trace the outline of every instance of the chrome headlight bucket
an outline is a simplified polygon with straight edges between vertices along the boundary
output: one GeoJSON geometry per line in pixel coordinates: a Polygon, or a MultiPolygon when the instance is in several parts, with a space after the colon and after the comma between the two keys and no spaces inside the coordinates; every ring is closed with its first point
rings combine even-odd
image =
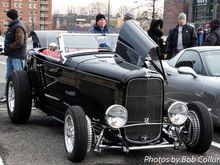
{"type": "Polygon", "coordinates": [[[110,127],[115,128],[115,129],[123,127],[126,123],[128,118],[128,114],[126,108],[120,105],[115,104],[111,106],[106,110],[105,115],[105,119],[107,123],[110,127]]]}
{"type": "Polygon", "coordinates": [[[168,109],[168,117],[171,122],[176,125],[182,125],[187,120],[188,116],[188,108],[184,103],[180,102],[176,102],[172,103],[168,109]]]}

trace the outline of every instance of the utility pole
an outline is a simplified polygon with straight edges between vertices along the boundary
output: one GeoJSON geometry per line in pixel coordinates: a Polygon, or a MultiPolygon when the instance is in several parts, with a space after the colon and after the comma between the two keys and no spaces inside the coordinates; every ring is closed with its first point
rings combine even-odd
{"type": "Polygon", "coordinates": [[[152,21],[154,19],[155,15],[155,1],[157,0],[153,0],[153,6],[152,17],[152,21]]]}
{"type": "Polygon", "coordinates": [[[108,22],[107,23],[109,27],[110,17],[110,0],[108,0],[108,22]]]}

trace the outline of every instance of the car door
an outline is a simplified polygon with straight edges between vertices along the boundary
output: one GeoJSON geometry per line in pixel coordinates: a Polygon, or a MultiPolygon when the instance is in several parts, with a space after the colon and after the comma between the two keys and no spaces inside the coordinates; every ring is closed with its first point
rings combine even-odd
{"type": "Polygon", "coordinates": [[[183,52],[179,59],[175,63],[174,67],[169,67],[169,69],[166,69],[166,73],[168,81],[168,83],[165,88],[166,97],[186,102],[190,102],[194,100],[200,101],[204,100],[204,97],[206,97],[205,92],[204,80],[206,76],[203,75],[204,71],[202,62],[200,56],[200,54],[196,51],[190,50],[186,50],[188,51],[183,52]],[[190,63],[192,63],[192,67],[195,72],[197,73],[197,77],[196,78],[189,74],[180,74],[178,71],[178,67],[182,64],[186,66],[190,66],[190,63]]]}
{"type": "Polygon", "coordinates": [[[52,114],[55,116],[58,114],[60,109],[61,89],[60,79],[61,65],[59,62],[52,59],[49,58],[51,57],[42,57],[37,60],[37,64],[38,70],[40,74],[40,78],[45,92],[46,100],[44,100],[45,104],[50,108],[52,114]]]}

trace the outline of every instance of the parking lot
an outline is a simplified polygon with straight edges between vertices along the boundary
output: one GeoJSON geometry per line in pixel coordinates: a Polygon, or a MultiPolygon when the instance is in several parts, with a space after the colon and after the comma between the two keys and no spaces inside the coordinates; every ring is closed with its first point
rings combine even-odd
{"type": "MultiPolygon", "coordinates": [[[[58,165],[73,164],[73,163],[66,159],[63,137],[63,124],[44,114],[40,111],[34,108],[32,110],[32,114],[29,122],[25,125],[15,125],[11,123],[7,115],[6,104],[0,104],[0,164],[13,165],[27,164],[31,165],[48,164],[60,164],[58,165]]],[[[105,151],[99,153],[92,151],[87,155],[85,160],[80,164],[98,164],[102,165],[107,164],[161,164],[163,163],[168,164],[175,164],[179,163],[186,164],[190,164],[194,163],[199,164],[220,164],[220,129],[215,129],[214,136],[211,148],[205,154],[197,155],[187,152],[185,148],[181,148],[180,150],[175,150],[171,148],[163,149],[153,149],[142,151],[132,151],[127,154],[117,150],[105,151]]],[[[5,56],[0,56],[0,89],[1,95],[3,91],[5,67],[5,56]]]]}

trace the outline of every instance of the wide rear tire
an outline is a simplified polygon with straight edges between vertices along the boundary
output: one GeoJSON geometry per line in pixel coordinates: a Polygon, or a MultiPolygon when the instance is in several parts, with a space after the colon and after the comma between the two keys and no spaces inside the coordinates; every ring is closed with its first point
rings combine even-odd
{"type": "Polygon", "coordinates": [[[87,153],[88,141],[88,137],[87,120],[84,112],[81,107],[77,106],[73,106],[69,107],[65,115],[64,132],[64,139],[65,147],[67,154],[68,159],[74,162],[79,162],[83,161],[87,153]]]}
{"type": "Polygon", "coordinates": [[[16,71],[12,71],[7,82],[6,89],[7,87],[6,99],[7,97],[7,108],[9,117],[12,123],[21,124],[25,123],[29,120],[31,112],[32,102],[31,93],[31,89],[29,80],[27,72],[23,70],[20,70],[16,71]]]}
{"type": "Polygon", "coordinates": [[[189,132],[188,134],[183,136],[183,140],[185,144],[187,149],[192,152],[200,154],[206,152],[209,148],[211,144],[212,140],[213,132],[213,124],[211,116],[207,108],[203,103],[199,102],[191,102],[193,103],[189,103],[187,106],[189,110],[189,118],[186,125],[187,131],[189,132]]]}

